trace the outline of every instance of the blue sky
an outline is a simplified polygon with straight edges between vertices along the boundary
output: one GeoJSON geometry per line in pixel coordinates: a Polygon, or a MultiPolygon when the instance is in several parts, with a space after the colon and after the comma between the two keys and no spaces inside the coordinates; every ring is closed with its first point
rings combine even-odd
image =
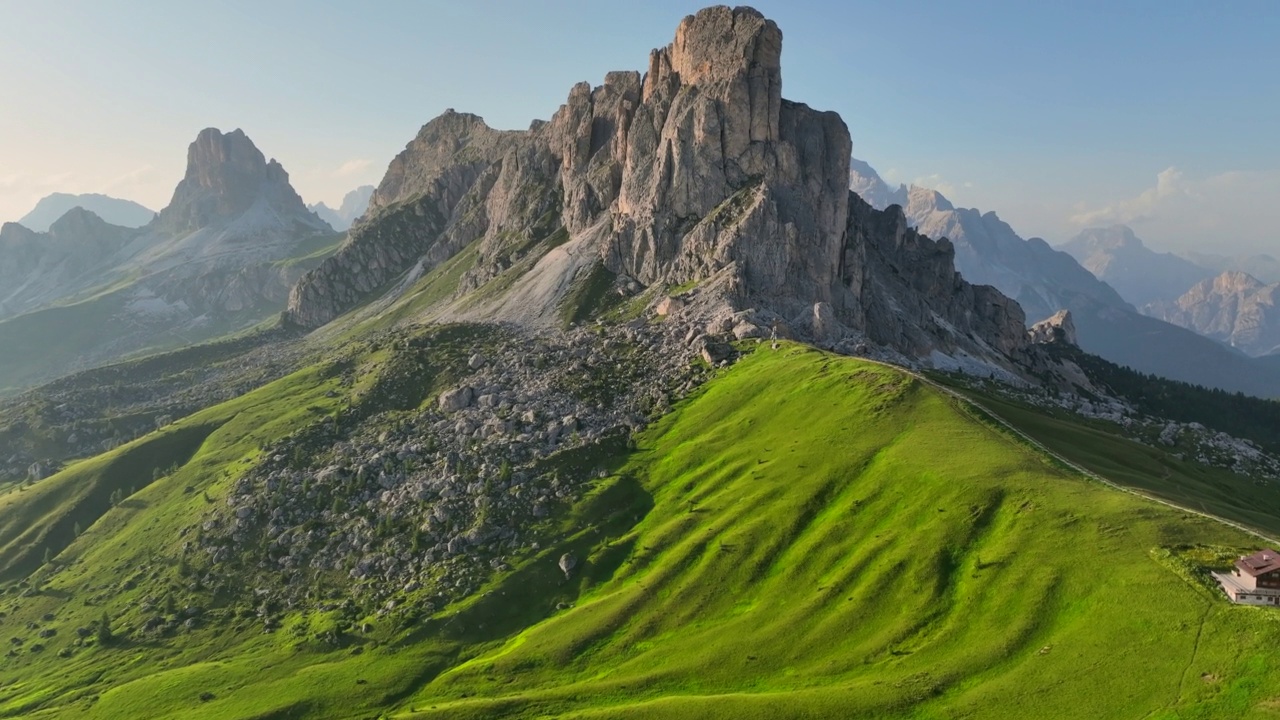
{"type": "MultiPolygon", "coordinates": [[[[1061,242],[1083,225],[1127,221],[1154,246],[1181,249],[1280,249],[1280,141],[1280,2],[1251,0],[1235,2],[809,2],[762,0],[754,5],[778,23],[784,32],[784,96],[841,113],[851,130],[855,152],[892,181],[936,185],[958,204],[996,211],[1024,234],[1061,242]]],[[[388,162],[427,120],[449,107],[479,113],[496,127],[520,128],[552,114],[578,80],[598,83],[609,69],[644,69],[649,49],[669,42],[679,19],[702,5],[668,0],[642,2],[213,2],[44,0],[39,3],[0,2],[0,220],[15,220],[48,192],[105,192],[162,207],[182,173],[186,146],[202,127],[243,128],[265,153],[282,161],[305,200],[336,202],[350,187],[377,182],[388,162]]]]}

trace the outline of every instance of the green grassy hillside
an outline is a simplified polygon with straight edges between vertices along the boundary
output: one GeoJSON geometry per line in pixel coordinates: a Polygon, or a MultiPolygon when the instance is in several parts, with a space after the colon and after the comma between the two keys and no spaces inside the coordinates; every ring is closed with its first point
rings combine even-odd
{"type": "MultiPolygon", "coordinates": [[[[1280,717],[1280,614],[1232,605],[1156,560],[1162,547],[1190,544],[1248,547],[1251,539],[1227,527],[1112,490],[1064,470],[950,397],[895,370],[790,345],[749,355],[639,437],[638,447],[566,516],[551,520],[541,550],[494,577],[473,597],[408,627],[372,615],[337,646],[316,641],[336,628],[333,615],[297,607],[273,634],[237,605],[221,606],[183,572],[182,537],[266,443],[323,418],[348,400],[334,372],[317,367],[186,419],[169,431],[204,434],[194,452],[174,441],[177,469],[106,512],[29,580],[4,586],[0,631],[13,651],[0,661],[0,716],[103,718],[628,717],[1199,718],[1280,717]],[[194,627],[153,635],[134,632],[149,616],[201,605],[194,627]],[[97,642],[97,624],[105,612],[118,640],[97,642]],[[567,579],[555,565],[565,551],[580,559],[567,579]]],[[[110,470],[135,454],[142,461],[163,437],[151,436],[43,482],[113,482],[110,470]]]]}

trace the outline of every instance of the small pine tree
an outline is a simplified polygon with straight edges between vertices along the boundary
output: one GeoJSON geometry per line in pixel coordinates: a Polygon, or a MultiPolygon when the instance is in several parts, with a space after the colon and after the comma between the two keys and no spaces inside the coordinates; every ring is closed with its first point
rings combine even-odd
{"type": "Polygon", "coordinates": [[[97,640],[99,645],[105,645],[110,643],[114,638],[111,626],[111,622],[108,613],[104,610],[100,619],[96,632],[97,640]]]}

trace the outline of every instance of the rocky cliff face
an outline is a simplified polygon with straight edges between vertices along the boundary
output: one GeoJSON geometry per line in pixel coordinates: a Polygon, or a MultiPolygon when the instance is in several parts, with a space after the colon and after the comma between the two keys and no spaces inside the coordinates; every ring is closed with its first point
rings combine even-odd
{"type": "Polygon", "coordinates": [[[803,332],[835,339],[851,333],[863,335],[918,358],[940,349],[1005,360],[1026,343],[1022,313],[992,288],[973,287],[954,273],[952,248],[911,231],[901,213],[879,213],[848,193],[851,142],[840,117],[782,99],[781,31],[752,8],[714,7],[682,20],[671,45],[651,52],[647,73],[611,72],[598,88],[580,83],[552,119],[520,132],[492,131],[477,117],[451,111],[427,124],[390,166],[365,215],[336,255],[303,279],[292,291],[287,319],[316,328],[398,279],[418,277],[469,246],[478,258],[459,284],[465,293],[516,267],[524,272],[506,301],[489,304],[488,318],[542,321],[595,267],[624,287],[713,285],[727,305],[790,321],[803,332]]]}
{"type": "Polygon", "coordinates": [[[850,298],[845,304],[853,326],[863,328],[872,339],[915,356],[925,356],[935,351],[986,357],[997,356],[1018,358],[1026,345],[1025,316],[1018,304],[991,287],[967,283],[955,269],[955,250],[948,239],[934,241],[911,228],[901,209],[895,206],[879,212],[853,194],[843,269],[850,298]]]}
{"type": "Polygon", "coordinates": [[[1174,302],[1153,304],[1146,309],[1149,314],[1229,344],[1251,355],[1271,354],[1280,348],[1280,309],[1276,306],[1280,297],[1280,284],[1267,285],[1244,272],[1227,272],[1198,283],[1174,302]]]}

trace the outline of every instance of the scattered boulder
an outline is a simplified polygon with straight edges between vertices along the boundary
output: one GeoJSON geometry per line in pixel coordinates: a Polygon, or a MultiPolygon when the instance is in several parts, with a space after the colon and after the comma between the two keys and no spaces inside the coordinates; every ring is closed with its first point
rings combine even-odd
{"type": "Polygon", "coordinates": [[[826,343],[838,342],[843,336],[843,329],[832,306],[825,302],[818,302],[812,306],[811,324],[812,332],[815,342],[826,343]]]}
{"type": "Polygon", "coordinates": [[[561,571],[564,572],[566,579],[570,579],[572,570],[576,567],[578,562],[576,557],[570,553],[565,553],[560,557],[558,565],[561,571]]]}
{"type": "Polygon", "coordinates": [[[680,299],[673,297],[665,297],[659,302],[655,308],[655,313],[659,316],[667,316],[679,310],[683,307],[683,303],[680,299]]]}
{"type": "Polygon", "coordinates": [[[440,409],[446,412],[456,412],[467,408],[472,404],[474,392],[472,388],[468,386],[465,386],[446,391],[439,396],[439,405],[440,409]]]}
{"type": "Polygon", "coordinates": [[[732,332],[735,338],[739,340],[758,338],[763,338],[766,334],[764,330],[758,326],[749,322],[744,321],[738,323],[733,327],[732,332]]]}

